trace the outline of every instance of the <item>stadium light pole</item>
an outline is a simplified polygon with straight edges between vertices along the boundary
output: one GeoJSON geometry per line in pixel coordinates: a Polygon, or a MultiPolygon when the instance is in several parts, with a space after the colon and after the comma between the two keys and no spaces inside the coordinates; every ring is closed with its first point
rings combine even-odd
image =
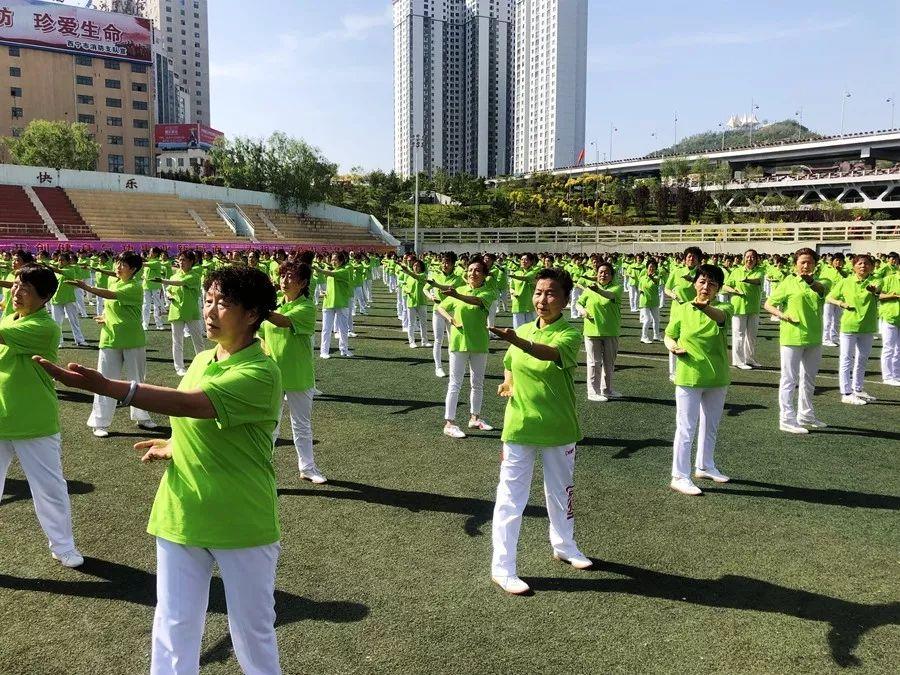
{"type": "Polygon", "coordinates": [[[725,147],[725,126],[722,122],[718,123],[718,127],[722,130],[721,139],[721,151],[724,151],[725,147]]]}
{"type": "Polygon", "coordinates": [[[893,94],[888,98],[887,97],[886,102],[891,104],[890,105],[891,112],[890,117],[890,124],[889,129],[894,129],[895,113],[895,97],[893,94]]]}
{"type": "Polygon", "coordinates": [[[595,156],[596,158],[596,162],[594,163],[599,163],[600,158],[600,154],[599,147],[596,141],[591,141],[590,146],[595,149],[594,150],[596,154],[595,156]]]}
{"type": "Polygon", "coordinates": [[[419,180],[418,157],[419,149],[421,146],[421,134],[416,134],[414,138],[414,162],[415,184],[414,207],[414,252],[418,258],[419,250],[419,235],[418,231],[419,221],[419,180]]]}
{"type": "Polygon", "coordinates": [[[677,111],[675,111],[674,114],[674,145],[677,146],[678,142],[678,135],[677,126],[678,120],[677,111]]]}
{"type": "Polygon", "coordinates": [[[759,106],[755,104],[755,100],[751,98],[751,102],[750,113],[748,117],[748,122],[750,126],[749,139],[749,143],[752,147],[753,141],[753,135],[754,123],[753,121],[754,111],[759,109],[759,106]]]}
{"type": "Polygon", "coordinates": [[[610,125],[609,140],[609,161],[613,160],[613,133],[618,131],[611,121],[610,125]]]}
{"type": "Polygon", "coordinates": [[[845,107],[847,99],[851,98],[851,93],[845,90],[844,91],[841,100],[841,113],[840,136],[842,137],[844,136],[845,122],[845,107]]]}
{"type": "Polygon", "coordinates": [[[802,125],[803,117],[803,109],[802,104],[796,112],[795,110],[795,115],[798,119],[797,139],[799,140],[801,136],[802,125]]]}

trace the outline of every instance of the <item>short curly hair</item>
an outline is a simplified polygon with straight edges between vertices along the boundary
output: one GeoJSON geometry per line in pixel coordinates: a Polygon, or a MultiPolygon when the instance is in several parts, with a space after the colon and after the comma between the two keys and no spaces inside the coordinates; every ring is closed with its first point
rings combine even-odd
{"type": "Polygon", "coordinates": [[[252,330],[256,331],[275,309],[277,305],[276,290],[268,275],[256,268],[241,266],[227,266],[208,273],[204,283],[204,291],[208,292],[213,286],[217,286],[220,293],[229,301],[239,305],[248,311],[256,312],[257,319],[252,330]]]}

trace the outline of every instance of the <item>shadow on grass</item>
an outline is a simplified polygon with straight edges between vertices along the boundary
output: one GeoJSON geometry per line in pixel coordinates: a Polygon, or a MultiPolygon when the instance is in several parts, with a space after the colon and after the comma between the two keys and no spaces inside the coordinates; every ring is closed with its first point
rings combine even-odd
{"type": "MultiPolygon", "coordinates": [[[[32,495],[30,489],[26,480],[14,479],[7,478],[2,492],[7,496],[0,504],[4,506],[16,502],[31,499],[32,495]]],[[[91,493],[96,489],[93,484],[75,480],[67,480],[67,490],[69,495],[79,495],[91,493]]]]}
{"type": "Polygon", "coordinates": [[[894,432],[870,429],[855,428],[843,426],[837,426],[829,425],[822,433],[840,435],[859,436],[867,438],[876,438],[888,440],[900,440],[900,433],[894,432]]]}
{"type": "MultiPolygon", "coordinates": [[[[23,578],[0,574],[0,587],[12,590],[38,592],[94,599],[120,601],[153,607],[156,601],[156,576],[144,570],[109,561],[86,557],[84,565],[75,570],[83,575],[81,579],[73,581],[69,580],[23,578]]],[[[276,627],[306,620],[340,623],[362,621],[369,613],[369,607],[360,603],[345,601],[332,601],[320,602],[275,589],[276,627]]],[[[232,653],[231,638],[227,635],[220,639],[202,655],[201,663],[226,661],[232,653]]],[[[210,590],[208,612],[226,614],[224,586],[220,578],[213,577],[210,590]]]]}
{"type": "Polygon", "coordinates": [[[356,354],[355,360],[400,363],[405,363],[411,366],[426,364],[432,364],[434,361],[430,358],[418,358],[410,356],[406,357],[384,357],[368,355],[360,355],[356,354]]]}
{"type": "Polygon", "coordinates": [[[393,411],[389,414],[406,414],[414,411],[437,407],[444,407],[444,401],[437,402],[433,401],[413,400],[359,396],[334,395],[324,394],[320,396],[316,396],[316,401],[324,402],[348,403],[367,406],[399,407],[402,409],[393,411]]]}
{"type": "MultiPolygon", "coordinates": [[[[414,513],[425,512],[449,513],[467,516],[464,526],[465,533],[472,537],[482,535],[481,527],[492,519],[494,502],[475,498],[456,497],[426,492],[393,489],[349,481],[329,480],[328,486],[342,488],[343,490],[298,488],[280,488],[277,493],[281,496],[317,497],[358,501],[404,509],[414,513]]],[[[523,514],[528,517],[547,517],[547,510],[543,507],[527,505],[523,514]]]]}
{"type": "Polygon", "coordinates": [[[84,392],[67,389],[57,389],[57,397],[59,401],[77,403],[93,404],[93,395],[84,392]]]}
{"type": "MultiPolygon", "coordinates": [[[[768,406],[757,404],[739,404],[726,401],[724,405],[725,414],[730,417],[736,417],[741,415],[742,413],[754,410],[767,410],[768,406]]],[[[624,402],[628,402],[675,407],[676,403],[674,397],[670,399],[666,399],[654,398],[630,395],[625,394],[620,400],[624,402]]]]}
{"type": "Polygon", "coordinates": [[[673,441],[669,440],[652,438],[648,439],[617,439],[607,438],[585,437],[576,445],[579,447],[606,447],[617,448],[620,450],[611,457],[614,459],[627,459],[637,452],[645,449],[659,447],[671,447],[673,441]]]}
{"type": "Polygon", "coordinates": [[[841,667],[859,666],[862,662],[852,653],[863,635],[877,627],[900,624],[900,602],[871,605],[857,603],[802,590],[785,587],[749,577],[726,575],[718,579],[701,579],[659,572],[624,564],[594,559],[594,571],[621,575],[627,578],[592,578],[586,575],[575,578],[526,578],[534,591],[621,593],[717,608],[766,612],[829,624],[828,641],[832,660],[841,667]]]}
{"type": "Polygon", "coordinates": [[[892,510],[900,510],[900,497],[894,496],[824,488],[808,488],[737,479],[733,479],[728,483],[729,487],[704,487],[704,492],[732,495],[780,499],[824,505],[892,510]],[[730,486],[744,486],[757,489],[748,489],[734,488],[730,486]]]}

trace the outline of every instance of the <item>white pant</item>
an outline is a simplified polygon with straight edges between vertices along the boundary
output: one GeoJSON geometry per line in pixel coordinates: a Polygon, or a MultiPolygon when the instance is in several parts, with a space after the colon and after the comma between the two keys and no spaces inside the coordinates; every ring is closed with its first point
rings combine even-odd
{"type": "Polygon", "coordinates": [[[85,305],[85,294],[82,288],[75,288],[75,292],[76,300],[75,304],[79,314],[83,318],[87,318],[87,313],[85,305]]]}
{"type": "Polygon", "coordinates": [[[839,336],[840,341],[839,362],[839,378],[841,395],[845,395],[864,390],[864,378],[867,361],[873,344],[874,334],[870,333],[847,333],[841,332],[839,336]]]}
{"type": "Polygon", "coordinates": [[[406,326],[406,299],[402,289],[398,287],[395,292],[396,292],[397,301],[396,302],[397,316],[401,321],[405,330],[406,326]]]}
{"type": "MultiPolygon", "coordinates": [[[[495,326],[496,322],[496,318],[498,311],[499,305],[499,301],[494,301],[490,306],[488,315],[487,324],[489,326],[495,326]]],[[[491,337],[493,338],[493,334],[491,337]]]]}
{"type": "Polygon", "coordinates": [[[523,325],[536,320],[536,312],[526,312],[518,313],[512,313],[512,321],[513,329],[516,329],[523,325]]]}
{"type": "Polygon", "coordinates": [[[451,351],[449,355],[449,380],[445,404],[445,420],[454,421],[460,392],[467,363],[469,367],[470,385],[470,411],[472,415],[480,415],[483,399],[484,377],[487,363],[488,353],[455,352],[451,351]]]}
{"type": "Polygon", "coordinates": [[[516,576],[517,545],[524,511],[529,497],[536,454],[541,452],[543,461],[545,499],[550,523],[549,536],[553,551],[564,558],[582,555],[574,541],[574,484],[573,480],[576,450],[574,444],[552,447],[543,447],[504,443],[492,525],[492,542],[493,548],[491,572],[494,576],[516,576]]]}
{"type": "Polygon", "coordinates": [[[320,355],[324,356],[329,354],[332,335],[335,328],[338,332],[339,337],[338,341],[340,354],[344,355],[349,354],[348,334],[349,330],[350,308],[341,308],[339,309],[323,309],[322,316],[322,323],[320,347],[320,355]]]}
{"type": "Polygon", "coordinates": [[[20,465],[32,493],[33,505],[40,524],[49,541],[49,547],[53,553],[62,554],[75,548],[72,529],[71,512],[67,484],[63,476],[61,461],[60,434],[50,436],[20,440],[0,440],[0,496],[2,496],[8,469],[14,457],[18,457],[20,465]]]}
{"type": "Polygon", "coordinates": [[[415,338],[416,329],[418,328],[423,345],[428,342],[427,313],[427,305],[420,305],[416,307],[407,307],[406,327],[410,345],[416,345],[415,338]]]}
{"type": "Polygon", "coordinates": [[[651,339],[651,331],[653,340],[659,340],[659,307],[646,307],[640,309],[640,318],[642,326],[641,335],[641,339],[651,339]]]}
{"type": "Polygon", "coordinates": [[[365,293],[362,285],[354,288],[351,301],[352,316],[358,313],[366,313],[366,308],[365,293]]]}
{"type": "Polygon", "coordinates": [[[95,315],[98,316],[103,314],[104,307],[105,303],[103,298],[99,296],[95,296],[96,308],[95,315]]]}
{"type": "Polygon", "coordinates": [[[882,374],[883,381],[896,380],[900,380],[900,327],[881,321],[880,324],[880,331],[882,338],[881,366],[882,374]]]}
{"type": "Polygon", "coordinates": [[[691,449],[695,433],[698,437],[695,464],[696,469],[706,470],[715,468],[714,453],[718,426],[724,409],[727,387],[704,388],[676,386],[676,429],[673,446],[673,461],[671,474],[673,478],[689,478],[691,449]]]}
{"type": "MultiPolygon", "coordinates": [[[[79,318],[75,302],[62,305],[52,304],[50,305],[52,317],[61,328],[64,318],[68,319],[74,340],[78,345],[85,342],[84,336],[80,326],[79,318]]],[[[61,334],[59,345],[62,346],[63,339],[61,334]]]]}
{"type": "Polygon", "coordinates": [[[812,403],[816,378],[822,355],[822,346],[801,347],[797,346],[780,346],[781,372],[779,391],[780,422],[795,425],[800,421],[810,421],[815,419],[812,403]],[[799,386],[798,405],[794,406],[794,392],[799,386]]]}
{"type": "Polygon", "coordinates": [[[575,319],[580,318],[580,314],[578,310],[578,306],[577,302],[583,292],[581,288],[576,287],[571,291],[570,302],[570,318],[575,319]]]}
{"type": "Polygon", "coordinates": [[[437,311],[433,310],[432,315],[433,349],[433,357],[435,368],[442,368],[442,347],[445,337],[449,340],[449,325],[445,318],[437,311]]]}
{"type": "Polygon", "coordinates": [[[274,623],[276,618],[274,596],[275,571],[280,549],[280,543],[248,548],[230,549],[208,549],[186,546],[157,538],[157,603],[154,618],[152,638],[151,675],[177,675],[198,673],[202,638],[214,563],[218,565],[225,591],[230,633],[236,657],[243,672],[255,675],[272,675],[281,673],[274,623]]]}
{"type": "Polygon", "coordinates": [[[825,303],[823,317],[823,341],[837,343],[839,335],[840,320],[844,309],[830,303],[825,303]]]}
{"type": "Polygon", "coordinates": [[[752,365],[756,364],[755,353],[759,319],[759,314],[737,315],[732,317],[732,365],[752,365]]]}
{"type": "Polygon", "coordinates": [[[278,440],[285,403],[289,409],[292,434],[298,458],[298,466],[300,471],[306,471],[316,468],[313,452],[313,435],[311,417],[315,388],[303,391],[289,391],[285,392],[278,423],[273,434],[273,440],[278,440]]]}
{"type": "Polygon", "coordinates": [[[166,305],[162,289],[155,290],[144,290],[142,313],[142,322],[145,329],[149,326],[151,307],[153,310],[155,327],[160,330],[163,326],[163,318],[166,313],[166,305]]]}
{"type": "Polygon", "coordinates": [[[174,366],[177,370],[184,370],[184,345],[185,329],[189,333],[194,350],[195,357],[204,347],[204,343],[203,326],[200,320],[194,320],[190,321],[174,321],[171,323],[172,337],[172,350],[174,366]]]}
{"type": "Polygon", "coordinates": [[[619,337],[585,337],[585,346],[587,366],[587,391],[589,395],[608,395],[613,392],[612,383],[614,369],[618,348],[619,337]]]}
{"type": "Polygon", "coordinates": [[[637,312],[639,309],[639,291],[637,287],[633,284],[628,287],[629,308],[631,312],[637,312]]]}
{"type": "MultiPolygon", "coordinates": [[[[121,379],[123,366],[129,378],[140,383],[144,382],[146,370],[146,354],[145,347],[129,349],[119,349],[103,348],[99,350],[98,369],[103,375],[111,379],[121,379]]],[[[95,394],[91,413],[86,425],[95,428],[109,428],[118,402],[114,399],[95,394]]],[[[140,422],[150,420],[150,416],[146,411],[132,406],[130,410],[131,420],[140,422]]]]}

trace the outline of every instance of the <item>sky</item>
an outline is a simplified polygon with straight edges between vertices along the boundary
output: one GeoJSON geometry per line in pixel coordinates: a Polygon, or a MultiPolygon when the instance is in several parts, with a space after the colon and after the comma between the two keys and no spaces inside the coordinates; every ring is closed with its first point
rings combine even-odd
{"type": "MultiPolygon", "coordinates": [[[[639,156],[685,136],[718,127],[734,114],[749,114],[752,101],[759,120],[792,119],[802,106],[804,125],[824,134],[840,131],[842,103],[844,99],[846,131],[881,129],[890,125],[890,98],[900,95],[900,2],[896,0],[776,0],[745,2],[694,0],[689,2],[588,0],[588,39],[586,152],[589,161],[609,155],[612,123],[612,158],[639,156]]],[[[229,135],[265,136],[277,129],[306,140],[346,171],[353,167],[391,170],[393,137],[393,74],[392,19],[388,0],[210,0],[211,124],[229,135]]],[[[900,127],[900,109],[898,105],[894,125],[900,127]]]]}

